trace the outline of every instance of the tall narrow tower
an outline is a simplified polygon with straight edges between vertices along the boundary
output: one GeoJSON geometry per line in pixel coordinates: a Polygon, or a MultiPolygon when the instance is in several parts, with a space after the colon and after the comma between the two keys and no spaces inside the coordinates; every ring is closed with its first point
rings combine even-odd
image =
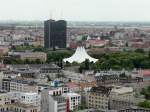
{"type": "Polygon", "coordinates": [[[66,48],[67,34],[66,35],[67,31],[67,22],[63,20],[56,21],[51,19],[44,22],[44,42],[45,48],[66,48]]]}

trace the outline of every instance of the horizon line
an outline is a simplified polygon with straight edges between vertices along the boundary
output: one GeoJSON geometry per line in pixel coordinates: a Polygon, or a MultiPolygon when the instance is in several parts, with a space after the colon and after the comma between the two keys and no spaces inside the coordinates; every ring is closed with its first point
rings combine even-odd
{"type": "MultiPolygon", "coordinates": [[[[55,18],[52,20],[65,20],[69,22],[150,22],[150,20],[74,20],[64,19],[66,18],[62,19],[55,19],[55,18]]],[[[2,21],[6,22],[4,21],[8,22],[6,21],[12,22],[10,21],[15,22],[28,21],[26,22],[35,21],[41,21],[50,20],[48,19],[29,19],[31,20],[27,19],[7,19],[3,20],[5,19],[0,19],[0,22],[4,22],[2,21]]]]}

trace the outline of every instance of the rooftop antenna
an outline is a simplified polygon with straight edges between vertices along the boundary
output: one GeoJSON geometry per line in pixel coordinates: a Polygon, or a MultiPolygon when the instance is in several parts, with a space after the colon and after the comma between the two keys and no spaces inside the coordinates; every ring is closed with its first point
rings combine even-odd
{"type": "Polygon", "coordinates": [[[50,18],[48,19],[52,20],[53,16],[52,18],[53,14],[52,16],[52,11],[50,11],[50,18]]]}
{"type": "Polygon", "coordinates": [[[61,10],[60,17],[61,20],[65,19],[63,17],[63,10],[61,10]]]}

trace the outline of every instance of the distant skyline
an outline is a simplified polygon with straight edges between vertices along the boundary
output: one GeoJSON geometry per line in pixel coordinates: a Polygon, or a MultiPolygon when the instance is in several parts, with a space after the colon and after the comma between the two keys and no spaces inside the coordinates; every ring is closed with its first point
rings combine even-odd
{"type": "Polygon", "coordinates": [[[41,21],[52,18],[53,19],[64,19],[70,21],[146,21],[144,22],[150,21],[150,13],[149,15],[150,7],[150,0],[0,0],[0,20],[4,21],[9,20],[28,20],[26,21],[39,20],[41,21]]]}

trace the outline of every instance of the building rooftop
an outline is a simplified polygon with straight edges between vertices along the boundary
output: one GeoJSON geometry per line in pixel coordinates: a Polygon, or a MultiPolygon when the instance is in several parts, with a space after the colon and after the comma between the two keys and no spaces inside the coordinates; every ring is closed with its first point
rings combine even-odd
{"type": "Polygon", "coordinates": [[[109,95],[112,89],[112,87],[99,86],[97,87],[92,87],[90,91],[90,92],[99,93],[107,95],[109,95]]]}
{"type": "Polygon", "coordinates": [[[40,54],[47,54],[43,52],[10,52],[7,54],[12,55],[27,55],[40,54]]]}
{"type": "Polygon", "coordinates": [[[74,82],[70,82],[64,85],[70,88],[75,88],[79,87],[79,84],[78,84],[74,82]]]}
{"type": "Polygon", "coordinates": [[[61,68],[56,65],[57,64],[50,63],[52,64],[18,64],[8,65],[9,68],[16,69],[16,68],[19,69],[19,68],[24,69],[22,68],[26,69],[24,68],[28,69],[26,68],[30,69],[29,68],[33,70],[34,69],[40,69],[51,68],[55,68],[59,69],[61,68]]]}
{"type": "Polygon", "coordinates": [[[27,93],[23,93],[23,94],[32,96],[33,95],[37,95],[37,93],[35,93],[31,92],[33,93],[29,92],[27,93]]]}
{"type": "Polygon", "coordinates": [[[21,78],[18,77],[18,78],[11,79],[11,82],[21,83],[24,84],[28,84],[33,85],[38,83],[33,80],[34,79],[23,78],[19,77],[21,78]]]}
{"type": "Polygon", "coordinates": [[[69,97],[76,96],[81,96],[79,94],[75,93],[64,93],[63,96],[71,96],[69,97]]]}
{"type": "Polygon", "coordinates": [[[118,93],[119,94],[123,94],[133,92],[133,88],[131,87],[125,87],[119,86],[115,86],[112,88],[112,92],[118,93]]]}
{"type": "Polygon", "coordinates": [[[2,94],[6,94],[8,92],[4,90],[0,90],[0,96],[2,94]]]}

